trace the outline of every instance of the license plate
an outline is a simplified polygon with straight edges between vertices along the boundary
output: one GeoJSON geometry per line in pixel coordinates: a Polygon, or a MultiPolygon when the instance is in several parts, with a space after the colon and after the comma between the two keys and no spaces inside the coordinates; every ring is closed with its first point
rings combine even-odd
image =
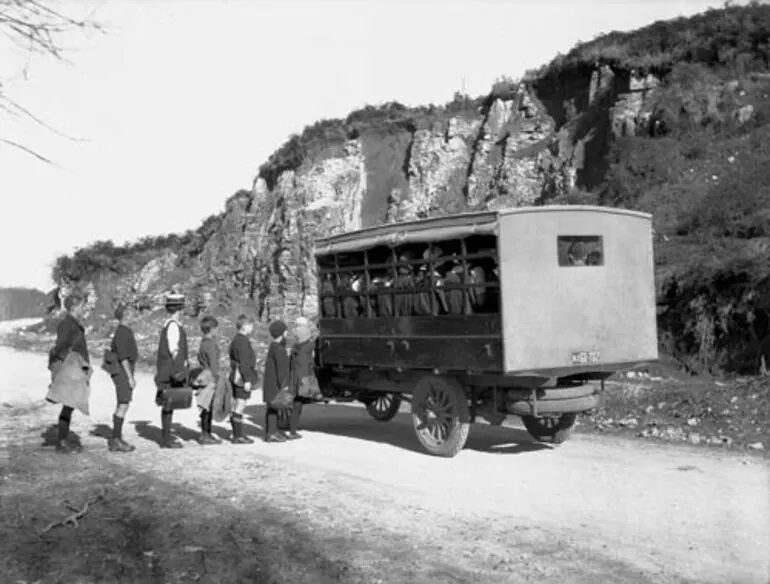
{"type": "Polygon", "coordinates": [[[598,352],[581,351],[572,353],[572,365],[585,365],[598,363],[600,360],[600,353],[598,352]]]}

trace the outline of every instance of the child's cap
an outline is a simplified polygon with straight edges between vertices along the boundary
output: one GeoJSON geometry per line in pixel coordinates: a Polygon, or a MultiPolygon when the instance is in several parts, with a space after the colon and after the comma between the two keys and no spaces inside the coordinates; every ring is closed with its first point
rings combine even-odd
{"type": "Polygon", "coordinates": [[[275,339],[283,335],[288,329],[287,325],[281,320],[277,320],[272,322],[269,326],[269,330],[271,337],[275,339]]]}

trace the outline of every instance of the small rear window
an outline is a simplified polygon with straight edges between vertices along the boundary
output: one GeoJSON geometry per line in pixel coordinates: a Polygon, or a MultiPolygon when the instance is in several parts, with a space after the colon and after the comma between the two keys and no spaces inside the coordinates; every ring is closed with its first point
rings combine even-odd
{"type": "Polygon", "coordinates": [[[602,236],[568,236],[557,236],[558,252],[558,260],[559,266],[570,267],[601,266],[604,265],[603,240],[602,236]]]}

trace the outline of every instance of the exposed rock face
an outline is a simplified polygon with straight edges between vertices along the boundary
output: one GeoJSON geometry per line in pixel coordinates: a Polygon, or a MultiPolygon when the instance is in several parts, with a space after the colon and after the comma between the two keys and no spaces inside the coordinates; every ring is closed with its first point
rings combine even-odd
{"type": "MultiPolygon", "coordinates": [[[[390,133],[361,135],[340,145],[307,156],[298,168],[281,173],[272,189],[259,177],[250,190],[242,190],[228,199],[218,228],[206,235],[191,265],[170,252],[157,257],[121,282],[118,295],[133,297],[135,303],[151,305],[172,280],[206,309],[218,308],[233,313],[247,307],[255,308],[263,319],[293,319],[300,315],[315,315],[317,307],[313,249],[316,239],[378,223],[412,220],[441,214],[546,203],[573,190],[591,166],[598,150],[614,137],[634,134],[645,122],[645,102],[659,81],[651,76],[640,78],[603,67],[566,81],[567,94],[544,95],[544,91],[526,83],[490,103],[484,112],[441,117],[413,129],[399,128],[390,133]],[[585,116],[596,116],[602,123],[577,123],[585,116]]],[[[735,114],[745,120],[749,112],[735,114]]]]}
{"type": "Polygon", "coordinates": [[[442,211],[447,212],[458,211],[464,206],[465,200],[463,189],[466,180],[468,166],[472,157],[472,143],[479,128],[480,122],[454,118],[449,121],[446,128],[439,124],[430,129],[418,130],[414,135],[408,167],[409,192],[398,197],[399,204],[396,212],[389,216],[389,222],[414,220],[427,217],[442,211]]]}
{"type": "Polygon", "coordinates": [[[632,70],[629,80],[627,91],[620,94],[616,103],[611,110],[612,120],[612,129],[615,137],[634,136],[641,132],[648,133],[650,129],[651,112],[644,108],[655,89],[659,86],[660,82],[658,78],[651,74],[643,76],[632,70]]]}

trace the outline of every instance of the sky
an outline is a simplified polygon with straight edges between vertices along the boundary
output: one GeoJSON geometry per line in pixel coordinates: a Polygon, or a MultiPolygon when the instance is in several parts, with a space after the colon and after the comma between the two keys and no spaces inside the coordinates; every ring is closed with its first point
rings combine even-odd
{"type": "Polygon", "coordinates": [[[613,30],[632,30],[659,20],[692,15],[723,3],[704,1],[588,1],[420,0],[409,2],[394,0],[109,0],[59,0],[58,9],[74,16],[92,15],[106,32],[71,35],[65,38],[67,63],[10,49],[8,43],[0,43],[0,78],[4,92],[57,130],[57,134],[30,121],[12,118],[0,112],[0,137],[19,142],[54,160],[51,166],[0,142],[0,286],[53,287],[49,274],[55,258],[98,240],[110,239],[119,245],[146,236],[194,229],[208,216],[223,211],[225,199],[241,188],[250,188],[259,167],[290,135],[322,118],[342,117],[363,105],[395,101],[408,105],[448,102],[459,89],[473,96],[485,94],[499,76],[517,78],[577,44],[613,30]]]}

